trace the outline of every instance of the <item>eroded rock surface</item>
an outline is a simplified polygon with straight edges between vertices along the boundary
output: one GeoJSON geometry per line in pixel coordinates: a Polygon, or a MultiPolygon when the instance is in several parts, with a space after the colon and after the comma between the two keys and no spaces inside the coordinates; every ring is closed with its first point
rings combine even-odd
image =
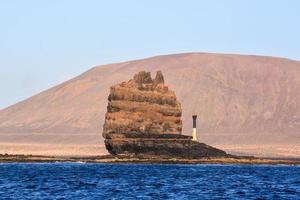
{"type": "Polygon", "coordinates": [[[182,135],[182,123],[181,118],[182,112],[180,103],[177,99],[175,93],[168,88],[164,83],[164,78],[160,70],[157,72],[156,77],[152,80],[150,72],[142,71],[134,75],[133,79],[116,85],[110,88],[110,93],[108,100],[107,112],[105,116],[105,123],[103,129],[103,136],[105,140],[106,149],[112,154],[119,155],[127,155],[149,157],[153,156],[170,157],[195,158],[209,156],[226,156],[227,154],[222,151],[209,146],[205,144],[192,141],[190,136],[182,135]]]}

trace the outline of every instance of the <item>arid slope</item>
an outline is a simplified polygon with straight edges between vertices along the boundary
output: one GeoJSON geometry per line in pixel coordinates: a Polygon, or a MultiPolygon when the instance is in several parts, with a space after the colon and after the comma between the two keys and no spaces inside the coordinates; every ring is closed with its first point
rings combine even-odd
{"type": "MultiPolygon", "coordinates": [[[[128,79],[137,72],[143,70],[154,72],[160,69],[165,76],[165,81],[175,92],[182,106],[183,114],[183,133],[189,135],[191,131],[191,114],[198,114],[198,138],[203,142],[235,152],[245,153],[249,151],[257,155],[270,156],[300,156],[300,62],[279,58],[256,56],[249,56],[201,53],[188,53],[155,57],[139,60],[96,67],[71,80],[32,97],[17,104],[0,111],[0,142],[8,144],[41,144],[46,143],[76,145],[103,145],[102,130],[110,86],[128,79]]],[[[7,150],[0,149],[0,153],[7,150]]],[[[78,154],[85,154],[83,151],[78,154]]]]}

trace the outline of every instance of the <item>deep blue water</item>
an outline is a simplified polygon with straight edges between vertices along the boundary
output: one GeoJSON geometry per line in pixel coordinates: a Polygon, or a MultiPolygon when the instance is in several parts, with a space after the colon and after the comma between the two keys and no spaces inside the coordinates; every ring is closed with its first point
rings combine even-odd
{"type": "Polygon", "coordinates": [[[248,165],[152,165],[130,164],[88,164],[66,163],[32,163],[30,164],[22,163],[12,164],[0,164],[0,199],[54,199],[300,199],[300,166],[270,166],[266,165],[262,166],[248,165]]]}

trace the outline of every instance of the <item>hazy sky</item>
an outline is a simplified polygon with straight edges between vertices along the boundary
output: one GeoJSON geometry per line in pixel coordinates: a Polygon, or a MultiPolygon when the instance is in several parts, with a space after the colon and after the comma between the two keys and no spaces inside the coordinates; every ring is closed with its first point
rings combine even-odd
{"type": "Polygon", "coordinates": [[[209,0],[205,1],[197,0],[177,0],[139,0],[99,1],[83,0],[79,1],[71,0],[38,0],[34,1],[26,0],[0,0],[0,109],[15,103],[83,72],[96,65],[140,58],[163,54],[186,52],[213,52],[266,55],[285,57],[300,60],[300,1],[276,0],[209,0]]]}

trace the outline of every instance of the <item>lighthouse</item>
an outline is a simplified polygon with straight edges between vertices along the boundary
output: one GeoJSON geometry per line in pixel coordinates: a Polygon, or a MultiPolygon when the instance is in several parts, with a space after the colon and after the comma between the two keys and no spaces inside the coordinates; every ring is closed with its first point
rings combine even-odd
{"type": "Polygon", "coordinates": [[[193,141],[197,141],[196,125],[197,116],[198,115],[194,115],[192,116],[193,120],[193,124],[192,139],[193,141]]]}

